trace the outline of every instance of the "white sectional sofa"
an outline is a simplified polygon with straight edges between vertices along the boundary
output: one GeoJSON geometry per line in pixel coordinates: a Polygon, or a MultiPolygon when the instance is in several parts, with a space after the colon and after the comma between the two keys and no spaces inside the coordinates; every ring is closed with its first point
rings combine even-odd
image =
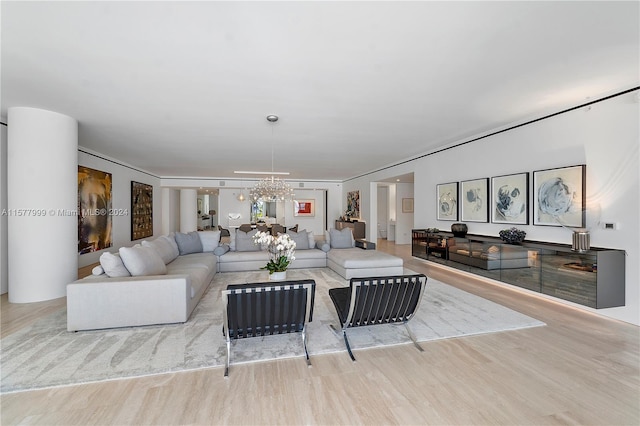
{"type": "MultiPolygon", "coordinates": [[[[217,270],[217,259],[209,245],[209,252],[195,252],[181,255],[175,236],[166,236],[128,248],[120,248],[119,256],[105,252],[101,257],[101,266],[94,268],[94,274],[67,285],[67,330],[73,331],[186,322],[208,287],[217,270]]],[[[211,240],[217,238],[209,230],[211,240]]]]}
{"type": "MultiPolygon", "coordinates": [[[[254,271],[266,266],[269,254],[253,244],[252,236],[255,232],[244,233],[240,231],[232,232],[230,245],[220,245],[220,231],[200,231],[187,234],[178,233],[143,242],[139,246],[119,248],[119,256],[105,252],[101,257],[101,266],[96,268],[93,275],[76,281],[67,285],[67,329],[73,331],[186,322],[209,286],[216,272],[231,272],[254,271]]],[[[325,234],[325,240],[316,242],[313,234],[303,230],[297,233],[289,232],[296,243],[295,259],[288,268],[330,268],[346,279],[355,277],[403,275],[403,259],[385,253],[356,248],[350,227],[340,231],[332,230],[325,234]]]]}
{"type": "Polygon", "coordinates": [[[327,254],[327,266],[347,280],[356,277],[368,277],[385,276],[402,275],[404,270],[403,265],[403,259],[386,253],[373,250],[366,250],[359,248],[332,248],[327,254]]]}
{"type": "MultiPolygon", "coordinates": [[[[222,247],[215,251],[218,256],[218,272],[227,272],[254,271],[265,266],[269,260],[268,253],[254,244],[252,239],[257,231],[251,231],[247,233],[239,230],[232,230],[230,237],[230,243],[227,249],[223,249],[222,247]]],[[[316,247],[316,242],[313,234],[304,230],[297,232],[288,232],[291,238],[296,241],[295,260],[291,262],[289,269],[295,269],[325,267],[327,266],[327,257],[326,252],[316,247]]]]}

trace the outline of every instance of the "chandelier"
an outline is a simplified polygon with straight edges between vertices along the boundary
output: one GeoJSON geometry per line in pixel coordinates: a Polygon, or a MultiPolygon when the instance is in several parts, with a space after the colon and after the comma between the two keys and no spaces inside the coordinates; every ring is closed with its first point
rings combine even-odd
{"type": "MultiPolygon", "coordinates": [[[[250,199],[254,202],[260,201],[271,202],[293,200],[294,196],[294,191],[288,183],[274,176],[276,174],[285,174],[281,172],[275,173],[274,168],[273,127],[272,126],[271,168],[271,176],[260,180],[255,185],[249,192],[250,199]]],[[[273,124],[280,118],[275,115],[268,115],[266,120],[273,124]]]]}
{"type": "Polygon", "coordinates": [[[268,202],[275,201],[281,201],[292,200],[294,196],[294,191],[288,183],[274,176],[272,176],[261,180],[249,191],[251,200],[255,202],[260,200],[268,202]]]}

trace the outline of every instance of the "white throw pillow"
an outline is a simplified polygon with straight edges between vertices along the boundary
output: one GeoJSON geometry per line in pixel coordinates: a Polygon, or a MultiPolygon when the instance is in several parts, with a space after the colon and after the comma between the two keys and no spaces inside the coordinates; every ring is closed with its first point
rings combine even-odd
{"type": "Polygon", "coordinates": [[[96,266],[92,269],[92,275],[94,275],[98,276],[104,274],[104,270],[102,266],[100,265],[96,266]]]}
{"type": "Polygon", "coordinates": [[[328,244],[330,245],[331,241],[331,236],[329,230],[325,230],[324,233],[324,241],[328,244]]]}
{"type": "Polygon", "coordinates": [[[119,254],[114,254],[110,252],[104,252],[100,257],[100,264],[104,271],[107,276],[112,277],[124,277],[131,276],[130,272],[126,268],[119,254]]]}
{"type": "Polygon", "coordinates": [[[173,232],[168,235],[159,237],[167,240],[171,246],[172,247],[174,259],[179,256],[179,249],[177,244],[175,240],[175,232],[174,234],[173,232]]]}
{"type": "Polygon", "coordinates": [[[121,247],[119,250],[120,256],[125,266],[132,276],[159,275],[165,275],[167,272],[166,265],[160,256],[153,248],[135,245],[134,247],[121,247]]]}
{"type": "MultiPolygon", "coordinates": [[[[309,248],[314,248],[316,244],[315,242],[315,238],[313,232],[309,231],[307,231],[308,236],[308,240],[309,248]]],[[[303,231],[304,233],[304,230],[303,231]]]]}
{"type": "Polygon", "coordinates": [[[233,229],[229,229],[230,233],[230,238],[229,243],[230,251],[236,251],[236,230],[238,229],[231,228],[233,229]]]}
{"type": "Polygon", "coordinates": [[[203,247],[203,252],[213,252],[216,247],[218,247],[220,240],[220,231],[198,231],[199,236],[203,247]]]}
{"type": "Polygon", "coordinates": [[[149,247],[155,250],[162,259],[165,264],[167,264],[174,260],[177,256],[176,254],[174,257],[174,252],[173,248],[168,239],[164,238],[157,238],[156,240],[150,241],[145,240],[141,243],[143,247],[149,247]]]}

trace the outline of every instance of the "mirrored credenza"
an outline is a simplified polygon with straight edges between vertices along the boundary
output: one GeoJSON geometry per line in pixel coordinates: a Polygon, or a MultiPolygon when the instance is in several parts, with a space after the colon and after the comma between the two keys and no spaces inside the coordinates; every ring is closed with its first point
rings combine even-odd
{"type": "Polygon", "coordinates": [[[454,237],[452,233],[443,231],[431,232],[425,229],[413,229],[412,234],[412,255],[419,258],[551,296],[594,308],[609,308],[625,305],[625,250],[596,248],[580,253],[571,250],[571,245],[533,241],[525,241],[516,245],[505,243],[497,237],[467,234],[464,238],[454,237]]]}

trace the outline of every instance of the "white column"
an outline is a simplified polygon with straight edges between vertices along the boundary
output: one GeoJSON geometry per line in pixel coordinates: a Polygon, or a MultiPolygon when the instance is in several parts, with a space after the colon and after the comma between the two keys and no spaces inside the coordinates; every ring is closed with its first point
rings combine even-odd
{"type": "Polygon", "coordinates": [[[180,189],[180,232],[185,233],[197,230],[197,221],[198,217],[197,210],[197,190],[193,189],[180,189]]]}
{"type": "Polygon", "coordinates": [[[8,261],[9,301],[13,303],[27,303],[59,298],[66,295],[66,284],[77,279],[78,259],[77,247],[78,235],[77,216],[60,214],[59,211],[75,211],[77,207],[77,169],[78,125],[75,119],[55,112],[25,107],[13,107],[8,109],[8,154],[7,177],[8,199],[8,261]]]}
{"type": "MultiPolygon", "coordinates": [[[[0,215],[0,294],[4,294],[8,292],[8,250],[7,239],[8,219],[7,215],[0,215]]],[[[6,126],[0,124],[0,211],[7,209],[7,130],[6,126]]]]}
{"type": "Polygon", "coordinates": [[[162,188],[161,195],[162,193],[162,235],[168,235],[171,231],[171,225],[172,221],[171,212],[171,188],[162,188]]]}

